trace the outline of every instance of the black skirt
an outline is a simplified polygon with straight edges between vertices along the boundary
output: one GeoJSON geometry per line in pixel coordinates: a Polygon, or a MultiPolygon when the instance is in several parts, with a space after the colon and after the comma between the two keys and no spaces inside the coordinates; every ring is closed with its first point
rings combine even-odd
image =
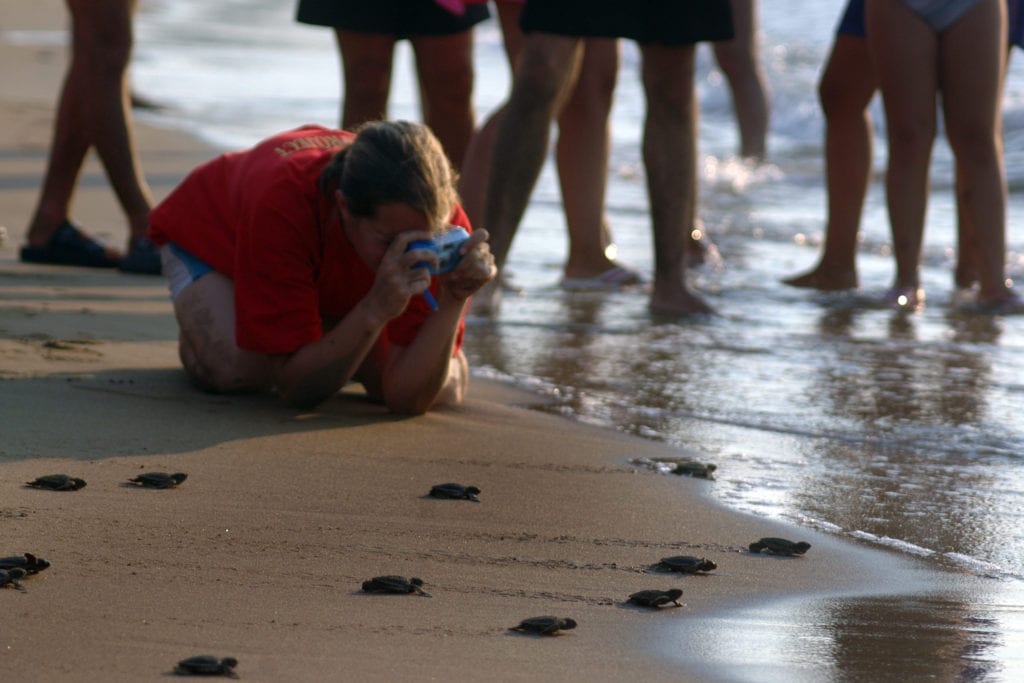
{"type": "Polygon", "coordinates": [[[300,0],[298,5],[297,20],[301,23],[338,28],[355,32],[391,35],[401,38],[447,35],[464,32],[490,16],[486,4],[467,5],[465,14],[458,16],[443,9],[432,0],[300,0]]]}
{"type": "Polygon", "coordinates": [[[521,26],[524,32],[540,32],[579,37],[628,38],[643,44],[685,45],[699,42],[728,40],[734,38],[730,0],[528,0],[521,15],[521,26]]]}

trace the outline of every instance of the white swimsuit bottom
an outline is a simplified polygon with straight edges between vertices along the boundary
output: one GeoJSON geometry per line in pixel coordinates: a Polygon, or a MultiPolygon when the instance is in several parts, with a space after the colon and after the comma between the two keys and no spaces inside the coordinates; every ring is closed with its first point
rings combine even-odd
{"type": "Polygon", "coordinates": [[[938,33],[943,32],[954,24],[980,0],[902,0],[903,4],[919,15],[923,19],[938,33]]]}

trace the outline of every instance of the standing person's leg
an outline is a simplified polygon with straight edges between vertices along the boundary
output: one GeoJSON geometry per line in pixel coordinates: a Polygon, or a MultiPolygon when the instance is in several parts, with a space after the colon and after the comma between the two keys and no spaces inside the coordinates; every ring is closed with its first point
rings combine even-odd
{"type": "Polygon", "coordinates": [[[871,180],[873,127],[868,107],[877,87],[877,80],[871,63],[867,40],[862,37],[838,34],[819,85],[819,97],[826,121],[825,138],[826,185],[828,194],[828,216],[825,231],[825,245],[819,264],[810,272],[785,280],[786,284],[830,291],[856,288],[858,284],[856,265],[857,238],[863,206],[871,180]]]}
{"type": "Polygon", "coordinates": [[[655,282],[649,305],[652,312],[675,315],[711,311],[710,307],[690,290],[686,282],[686,245],[696,199],[697,100],[693,82],[695,54],[694,45],[668,46],[657,44],[643,44],[641,48],[643,60],[643,80],[647,103],[647,113],[644,130],[643,153],[647,173],[654,237],[655,263],[655,282]]]}
{"type": "MultiPolygon", "coordinates": [[[[494,143],[483,225],[490,234],[489,243],[499,269],[503,267],[515,233],[521,220],[545,159],[551,124],[566,96],[574,86],[582,59],[583,41],[574,37],[535,32],[526,36],[510,98],[506,106],[494,143]]],[[[473,308],[476,313],[493,313],[497,305],[497,278],[475,295],[473,308]]]]}
{"type": "Polygon", "coordinates": [[[474,79],[473,56],[473,29],[449,35],[415,37],[411,39],[415,54],[424,121],[432,129],[456,168],[461,167],[474,130],[475,118],[472,100],[474,79]]]}
{"type": "Polygon", "coordinates": [[[340,55],[343,78],[343,101],[341,125],[343,129],[350,130],[363,122],[383,119],[387,117],[388,102],[391,80],[393,52],[395,39],[393,35],[363,33],[336,28],[335,33],[340,55]]]}
{"type": "Polygon", "coordinates": [[[985,305],[997,304],[1014,296],[1005,283],[1005,266],[1006,190],[1002,143],[1000,135],[1001,103],[1001,87],[1006,55],[1003,39],[1006,34],[1005,8],[1001,0],[982,0],[941,36],[939,43],[939,62],[943,109],[948,139],[956,157],[959,195],[972,232],[980,285],[979,303],[985,305]]]}
{"type": "Polygon", "coordinates": [[[919,267],[929,186],[929,168],[936,127],[936,96],[938,92],[938,37],[930,27],[902,3],[889,0],[867,0],[868,39],[883,98],[888,132],[889,160],[886,181],[887,197],[896,266],[896,273],[892,296],[898,306],[916,308],[923,298],[919,278],[919,267]]]}
{"type": "MultiPolygon", "coordinates": [[[[556,147],[556,160],[569,234],[569,255],[564,271],[566,279],[591,279],[611,271],[617,266],[606,254],[610,233],[605,213],[605,200],[609,160],[611,107],[618,71],[618,41],[613,39],[587,39],[579,78],[575,88],[558,118],[559,132],[556,147]]],[[[618,277],[608,286],[636,284],[640,281],[636,274],[624,269],[614,271],[618,277]]]]}
{"type": "MultiPolygon", "coordinates": [[[[965,180],[958,163],[956,174],[958,233],[958,242],[957,259],[954,272],[954,284],[957,289],[969,289],[978,283],[979,264],[974,234],[969,213],[965,210],[966,202],[962,199],[965,188],[965,180]]],[[[1000,93],[997,100],[1002,101],[1007,69],[1013,47],[1020,44],[1024,35],[1024,16],[1020,12],[1018,0],[1007,0],[1008,38],[1006,60],[1000,82],[1000,93]]],[[[997,126],[996,137],[1000,142],[1003,138],[1002,126],[1003,117],[999,115],[996,122],[997,126]]]]}
{"type": "Polygon", "coordinates": [[[130,231],[129,245],[145,236],[151,202],[149,190],[141,173],[130,130],[130,108],[126,75],[132,42],[132,17],[135,7],[134,0],[66,0],[72,19],[72,57],[59,102],[51,152],[39,202],[30,223],[27,238],[28,246],[22,253],[23,260],[109,267],[117,265],[119,255],[115,250],[105,249],[76,231],[69,222],[69,212],[77,179],[89,149],[95,145],[128,220],[130,231]],[[61,244],[50,243],[56,236],[61,244]]]}
{"type": "Polygon", "coordinates": [[[766,140],[770,111],[769,95],[766,76],[760,59],[759,48],[759,28],[757,0],[731,0],[732,13],[735,36],[732,40],[716,42],[713,48],[717,63],[726,76],[732,93],[733,105],[741,137],[740,155],[762,161],[766,154],[766,140]]]}
{"type": "Polygon", "coordinates": [[[83,19],[76,22],[75,43],[92,40],[96,47],[87,51],[97,57],[90,91],[90,122],[92,141],[128,220],[130,230],[129,247],[145,237],[153,201],[151,192],[145,180],[134,142],[129,83],[127,72],[133,43],[133,18],[137,4],[135,0],[69,0],[73,13],[83,19]]]}
{"type": "MultiPolygon", "coordinates": [[[[473,225],[482,224],[486,190],[488,182],[494,141],[505,110],[505,103],[491,114],[470,141],[462,165],[459,181],[459,192],[462,205],[473,225]]],[[[523,34],[519,26],[519,20],[522,10],[522,4],[518,2],[507,2],[499,0],[496,4],[503,37],[503,41],[513,81],[516,66],[523,42],[523,34]]]]}

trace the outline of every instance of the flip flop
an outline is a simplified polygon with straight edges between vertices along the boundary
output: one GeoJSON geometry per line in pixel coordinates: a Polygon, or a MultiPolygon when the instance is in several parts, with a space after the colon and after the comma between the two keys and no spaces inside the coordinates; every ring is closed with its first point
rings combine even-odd
{"type": "Polygon", "coordinates": [[[160,275],[162,271],[161,257],[158,248],[147,238],[143,237],[133,243],[128,254],[121,261],[118,267],[121,272],[148,275],[160,275]]]}
{"type": "Polygon", "coordinates": [[[582,278],[563,277],[560,283],[562,289],[568,291],[613,291],[636,286],[643,284],[643,280],[639,273],[621,266],[616,266],[594,277],[582,278]]]}
{"type": "Polygon", "coordinates": [[[113,255],[100,243],[87,236],[69,221],[64,221],[57,229],[45,246],[39,247],[28,245],[20,249],[20,260],[24,262],[58,265],[79,266],[103,268],[112,268],[117,266],[120,259],[113,255]]]}

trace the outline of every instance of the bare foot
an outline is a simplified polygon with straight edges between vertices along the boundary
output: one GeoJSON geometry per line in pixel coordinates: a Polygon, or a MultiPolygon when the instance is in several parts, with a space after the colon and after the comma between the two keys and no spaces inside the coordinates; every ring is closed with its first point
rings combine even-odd
{"type": "Polygon", "coordinates": [[[656,315],[677,316],[695,314],[714,314],[714,309],[693,292],[684,284],[660,284],[656,282],[650,298],[648,308],[651,313],[656,315]]]}
{"type": "Polygon", "coordinates": [[[486,317],[494,317],[498,314],[500,307],[502,295],[502,276],[499,274],[475,293],[471,299],[468,311],[471,316],[486,317]]]}
{"type": "Polygon", "coordinates": [[[1001,315],[1020,314],[1024,313],[1024,300],[1012,289],[1008,288],[1001,296],[991,299],[983,299],[979,298],[976,305],[977,312],[986,314],[997,315],[1001,315]]]}
{"type": "Polygon", "coordinates": [[[571,274],[569,268],[566,268],[564,276],[560,282],[560,287],[567,291],[610,291],[634,288],[644,284],[643,278],[638,272],[612,262],[607,268],[594,272],[586,272],[578,270],[571,274]]]}
{"type": "Polygon", "coordinates": [[[823,291],[838,291],[858,288],[858,281],[856,272],[852,270],[836,270],[819,265],[814,269],[806,273],[781,280],[784,284],[795,287],[817,289],[823,291]]]}

